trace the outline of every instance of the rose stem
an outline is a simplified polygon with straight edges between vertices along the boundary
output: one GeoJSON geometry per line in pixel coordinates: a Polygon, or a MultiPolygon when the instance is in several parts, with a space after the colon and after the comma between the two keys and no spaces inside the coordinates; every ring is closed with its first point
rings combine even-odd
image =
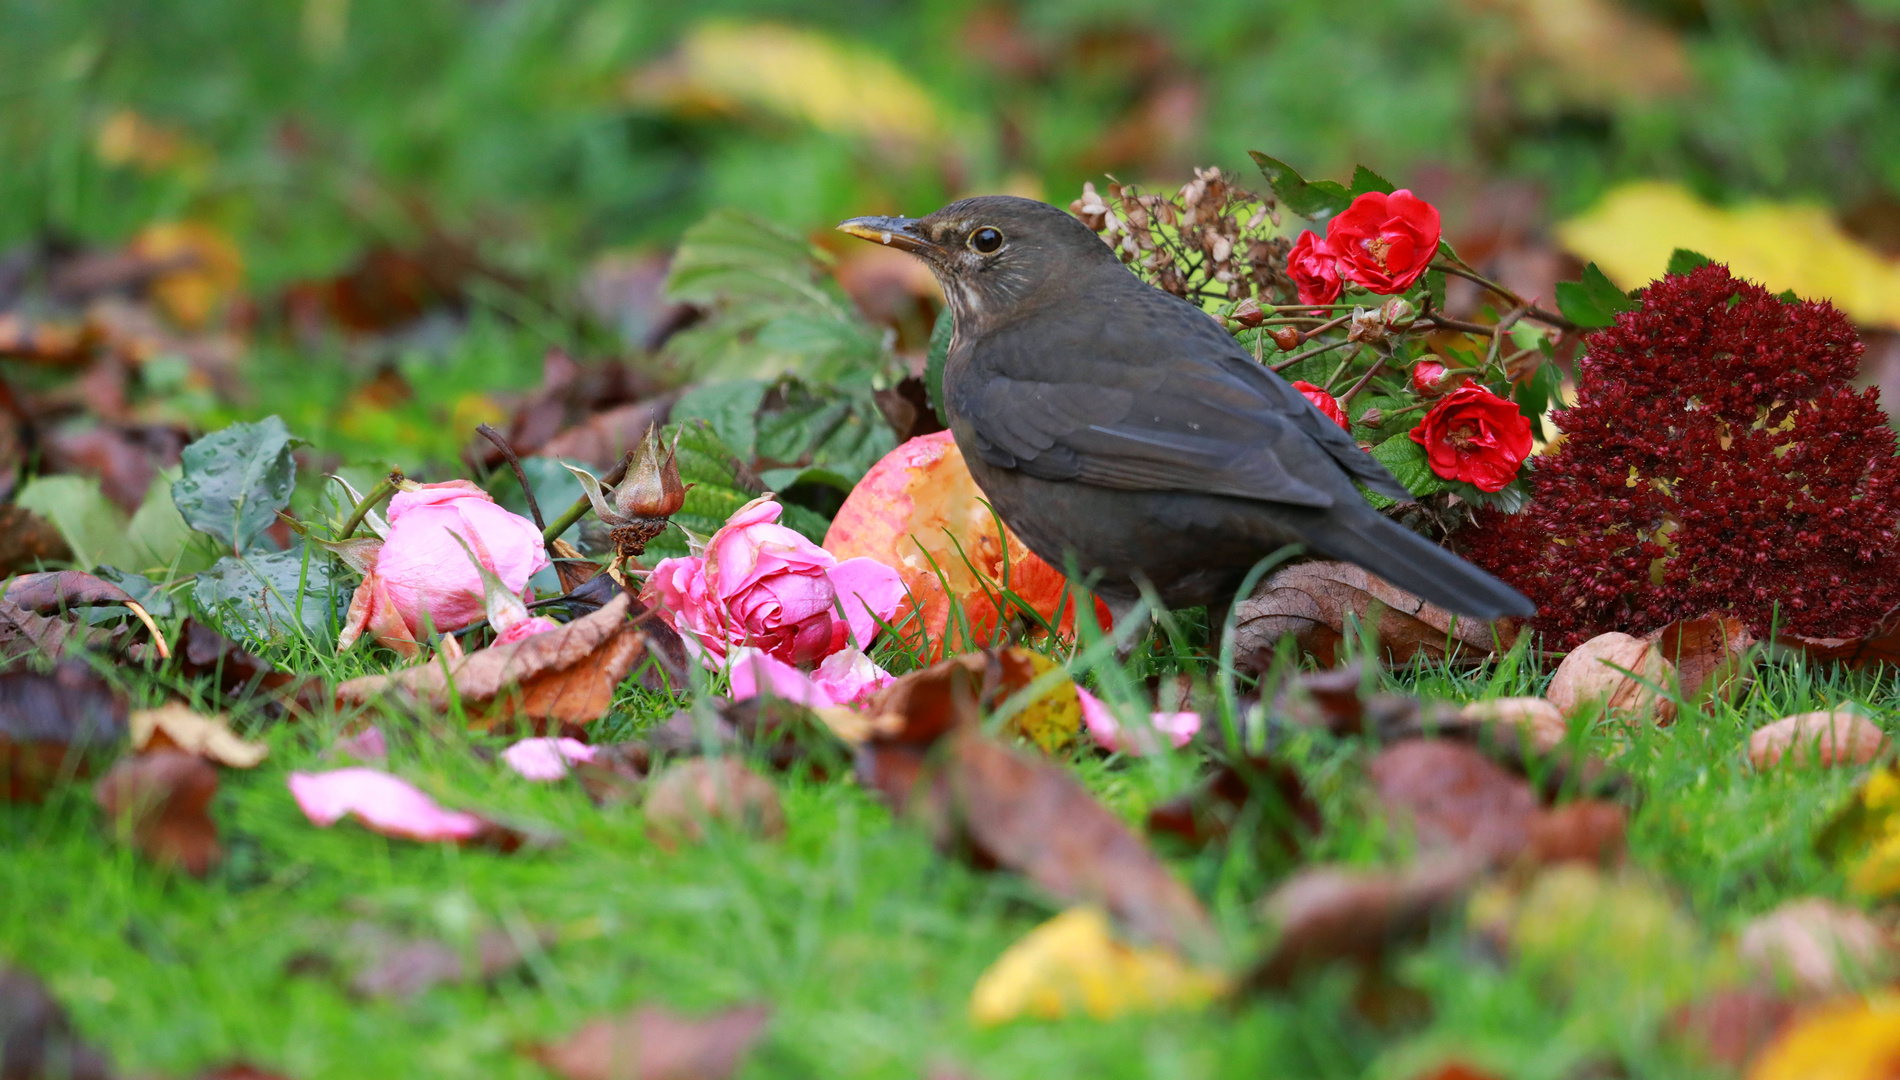
{"type": "Polygon", "coordinates": [[[1511,302],[1513,306],[1525,307],[1529,316],[1570,333],[1579,332],[1580,328],[1569,320],[1558,314],[1550,312],[1530,303],[1503,286],[1482,276],[1461,262],[1455,263],[1432,263],[1432,268],[1469,280],[1511,302]]]}
{"type": "MultiPolygon", "coordinates": [[[[543,530],[544,542],[551,545],[556,539],[585,515],[591,507],[591,501],[584,494],[543,530]]],[[[615,468],[599,479],[602,489],[610,491],[624,479],[634,457],[634,452],[629,451],[615,468]]]]}
{"type": "Polygon", "coordinates": [[[1277,373],[1296,363],[1347,345],[1352,343],[1343,339],[1295,355],[1273,365],[1269,365],[1269,369],[1277,373]]]}
{"type": "Polygon", "coordinates": [[[397,490],[397,483],[401,478],[400,472],[393,471],[370,491],[354,509],[336,536],[339,541],[349,539],[371,511],[397,490]]]}
{"type": "Polygon", "coordinates": [[[1497,361],[1501,349],[1501,345],[1508,332],[1529,310],[1529,305],[1522,305],[1509,312],[1496,324],[1484,366],[1488,368],[1497,361]]]}
{"type": "Polygon", "coordinates": [[[538,530],[545,530],[545,524],[535,495],[516,453],[503,435],[484,421],[475,430],[494,445],[514,471],[525,497],[532,518],[538,530]]]}
{"type": "Polygon", "coordinates": [[[1372,378],[1381,371],[1389,356],[1384,353],[1380,353],[1375,361],[1353,386],[1337,399],[1342,409],[1363,389],[1367,386],[1372,378]]]}

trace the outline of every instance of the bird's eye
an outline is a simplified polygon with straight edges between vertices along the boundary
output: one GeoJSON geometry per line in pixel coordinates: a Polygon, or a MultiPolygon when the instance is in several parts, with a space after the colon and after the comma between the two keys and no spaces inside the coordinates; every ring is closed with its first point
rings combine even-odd
{"type": "Polygon", "coordinates": [[[1004,236],[998,229],[986,226],[977,229],[971,234],[968,243],[971,249],[982,254],[990,254],[995,252],[1003,246],[1004,236]]]}

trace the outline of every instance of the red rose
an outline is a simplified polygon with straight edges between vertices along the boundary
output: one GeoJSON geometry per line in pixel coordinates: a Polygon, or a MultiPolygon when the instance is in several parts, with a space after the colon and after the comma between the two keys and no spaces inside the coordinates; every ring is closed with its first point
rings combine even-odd
{"type": "Polygon", "coordinates": [[[1309,400],[1324,414],[1349,431],[1350,425],[1348,417],[1340,403],[1334,396],[1319,386],[1303,381],[1294,381],[1291,386],[1309,400]]]}
{"type": "Polygon", "coordinates": [[[1333,303],[1340,294],[1342,286],[1337,266],[1337,257],[1326,241],[1307,229],[1296,241],[1288,256],[1288,272],[1297,287],[1299,302],[1307,304],[1324,305],[1333,303]]]}
{"type": "Polygon", "coordinates": [[[1465,384],[1439,401],[1410,433],[1411,439],[1425,447],[1431,469],[1441,477],[1468,482],[1485,491],[1498,492],[1516,476],[1519,467],[1532,450],[1531,424],[1515,404],[1475,384],[1465,384]]]}
{"type": "MultiPolygon", "coordinates": [[[[1412,370],[1411,380],[1414,390],[1422,396],[1437,396],[1456,388],[1445,379],[1447,368],[1443,363],[1428,359],[1419,361],[1412,370]]],[[[1468,377],[1458,379],[1458,385],[1461,386],[1469,382],[1468,377]]]]}
{"type": "Polygon", "coordinates": [[[1440,215],[1432,205],[1402,189],[1389,194],[1369,192],[1358,197],[1329,223],[1327,243],[1337,258],[1337,269],[1356,283],[1379,295],[1402,293],[1423,274],[1436,253],[1441,233],[1440,215]]]}

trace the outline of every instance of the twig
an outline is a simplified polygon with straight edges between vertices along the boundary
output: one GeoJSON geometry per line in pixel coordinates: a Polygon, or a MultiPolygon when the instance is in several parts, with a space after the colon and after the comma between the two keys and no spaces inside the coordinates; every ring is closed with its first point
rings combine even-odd
{"type": "Polygon", "coordinates": [[[1497,361],[1501,346],[1509,331],[1529,310],[1529,305],[1521,305],[1508,313],[1496,324],[1485,362],[1486,369],[1497,361]]]}
{"type": "Polygon", "coordinates": [[[1495,332],[1495,327],[1491,325],[1472,323],[1451,319],[1442,315],[1431,315],[1428,320],[1421,319],[1420,321],[1428,321],[1434,326],[1480,336],[1493,336],[1495,332]]]}
{"type": "MultiPolygon", "coordinates": [[[[553,522],[546,526],[543,531],[544,543],[550,545],[585,515],[591,507],[590,501],[584,494],[572,504],[553,522]]],[[[603,489],[610,491],[624,479],[636,454],[630,450],[623,457],[618,465],[599,480],[603,489]]]]}
{"type": "Polygon", "coordinates": [[[1345,314],[1325,322],[1321,325],[1301,332],[1303,340],[1309,340],[1326,331],[1342,325],[1350,320],[1355,312],[1350,311],[1345,314]]]}
{"type": "Polygon", "coordinates": [[[1343,410],[1357,394],[1367,386],[1372,378],[1381,371],[1390,354],[1380,353],[1375,361],[1360,378],[1342,395],[1338,399],[1339,405],[1343,410]]]}
{"type": "Polygon", "coordinates": [[[1438,262],[1432,264],[1432,268],[1473,282],[1507,300],[1515,307],[1523,306],[1530,317],[1569,332],[1577,332],[1580,328],[1560,314],[1550,312],[1526,301],[1514,292],[1476,272],[1466,265],[1438,262]]]}
{"type": "Polygon", "coordinates": [[[533,520],[538,530],[545,530],[545,524],[535,494],[516,453],[503,435],[484,421],[476,427],[476,432],[490,441],[503,456],[513,470],[520,484],[533,520]]]}
{"type": "Polygon", "coordinates": [[[1295,355],[1273,365],[1269,365],[1269,369],[1277,373],[1301,361],[1317,356],[1352,343],[1343,339],[1295,355]]]}
{"type": "Polygon", "coordinates": [[[402,478],[400,471],[392,471],[370,491],[354,509],[337,535],[337,540],[348,540],[376,506],[395,493],[398,483],[402,478]]]}

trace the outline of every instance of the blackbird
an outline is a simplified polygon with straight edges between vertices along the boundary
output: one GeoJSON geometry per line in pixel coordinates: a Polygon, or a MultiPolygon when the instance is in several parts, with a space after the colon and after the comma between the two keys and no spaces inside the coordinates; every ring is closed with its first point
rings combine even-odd
{"type": "Polygon", "coordinates": [[[1351,562],[1453,613],[1483,619],[1534,614],[1535,606],[1511,587],[1381,514],[1362,497],[1354,482],[1391,499],[1410,501],[1409,493],[1341,427],[1251,355],[1206,312],[1137,278],[1092,230],[1060,208],[1020,197],[988,196],[960,200],[922,218],[857,217],[839,229],[921,257],[941,283],[955,325],[943,376],[943,401],[952,431],[975,480],[1002,519],[1042,558],[1061,568],[1071,556],[1120,624],[1147,582],[1168,608],[1229,604],[1251,567],[1288,543],[1351,562]]]}

